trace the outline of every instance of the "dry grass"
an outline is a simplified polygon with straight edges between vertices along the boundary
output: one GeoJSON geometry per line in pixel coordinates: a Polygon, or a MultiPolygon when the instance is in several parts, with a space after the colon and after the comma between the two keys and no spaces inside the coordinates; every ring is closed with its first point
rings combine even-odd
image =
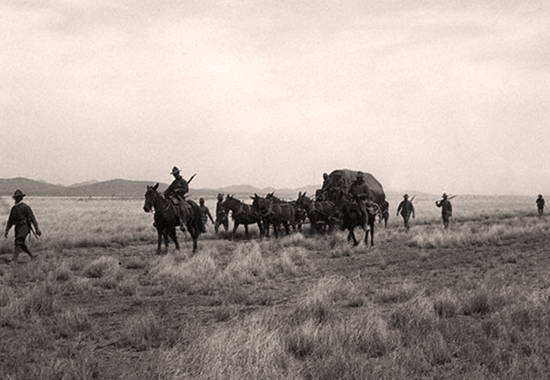
{"type": "MultiPolygon", "coordinates": [[[[30,202],[43,222],[44,239],[30,243],[40,254],[39,260],[12,266],[0,265],[0,379],[76,379],[80,378],[173,379],[398,379],[425,378],[536,379],[549,378],[550,346],[550,260],[545,252],[550,222],[531,213],[531,204],[509,203],[510,197],[494,203],[488,198],[471,198],[472,206],[459,198],[453,204],[456,212],[450,230],[444,231],[432,199],[416,199],[417,216],[407,234],[394,217],[389,228],[376,231],[375,247],[350,247],[343,232],[325,236],[294,234],[276,239],[228,242],[209,234],[199,242],[200,251],[192,256],[187,239],[180,250],[161,257],[153,254],[156,237],[149,215],[142,212],[142,200],[120,200],[34,199],[30,202]]],[[[4,242],[5,252],[11,252],[11,242],[4,242]]]]}

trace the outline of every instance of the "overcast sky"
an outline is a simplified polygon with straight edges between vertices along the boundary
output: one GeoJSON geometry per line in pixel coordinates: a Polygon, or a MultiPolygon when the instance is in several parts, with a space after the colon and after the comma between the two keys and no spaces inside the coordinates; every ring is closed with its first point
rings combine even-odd
{"type": "Polygon", "coordinates": [[[183,1],[179,0],[0,0],[0,178],[23,177],[66,185],[91,180],[125,179],[170,182],[172,165],[180,167],[185,178],[198,173],[191,187],[219,187],[244,183],[260,187],[297,187],[321,182],[322,173],[343,167],[372,173],[386,189],[475,194],[550,194],[550,1],[447,0],[443,1],[344,0],[340,1],[260,0],[183,1]]]}

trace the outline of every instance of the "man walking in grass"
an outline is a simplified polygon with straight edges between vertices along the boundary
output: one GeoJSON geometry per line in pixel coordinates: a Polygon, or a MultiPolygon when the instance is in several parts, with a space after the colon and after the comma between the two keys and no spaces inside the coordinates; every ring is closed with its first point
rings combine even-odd
{"type": "Polygon", "coordinates": [[[205,233],[206,231],[206,224],[209,218],[213,225],[214,221],[209,210],[207,206],[205,206],[205,202],[204,198],[201,197],[199,201],[200,206],[201,218],[202,232],[205,233]]]}
{"type": "Polygon", "coordinates": [[[545,202],[545,201],[542,195],[539,194],[536,200],[537,207],[539,216],[542,216],[544,210],[545,202]]]}
{"type": "Polygon", "coordinates": [[[216,220],[214,225],[215,231],[217,235],[220,225],[223,225],[226,233],[228,229],[228,214],[225,210],[223,206],[223,194],[219,193],[217,197],[216,210],[216,220]]]}
{"type": "Polygon", "coordinates": [[[11,209],[5,230],[4,237],[7,238],[10,228],[15,225],[15,245],[12,263],[17,263],[19,253],[22,251],[28,254],[31,258],[32,261],[35,257],[28,248],[25,242],[27,235],[32,231],[38,236],[42,236],[35,217],[30,207],[21,200],[26,196],[21,190],[17,189],[13,196],[15,204],[11,209]],[[34,232],[32,229],[34,225],[34,232]]]}
{"type": "Polygon", "coordinates": [[[403,196],[404,200],[399,203],[397,211],[397,215],[398,217],[400,213],[403,218],[404,222],[404,226],[408,232],[409,228],[410,229],[409,221],[410,217],[415,218],[415,212],[414,207],[411,201],[408,200],[408,193],[403,196]]]}
{"type": "Polygon", "coordinates": [[[444,225],[444,228],[447,229],[449,225],[450,219],[448,218],[452,217],[452,206],[450,201],[446,193],[445,192],[442,196],[443,199],[435,202],[437,207],[443,208],[442,209],[442,217],[444,225]]]}

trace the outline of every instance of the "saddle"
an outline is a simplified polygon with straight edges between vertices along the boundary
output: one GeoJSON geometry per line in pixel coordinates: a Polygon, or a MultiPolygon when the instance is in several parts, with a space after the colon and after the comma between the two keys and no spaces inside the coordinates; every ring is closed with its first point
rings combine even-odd
{"type": "Polygon", "coordinates": [[[180,214],[180,215],[185,221],[189,219],[189,217],[192,213],[192,207],[189,203],[188,201],[183,198],[175,196],[174,196],[169,197],[169,198],[173,207],[175,208],[176,213],[180,214]]]}

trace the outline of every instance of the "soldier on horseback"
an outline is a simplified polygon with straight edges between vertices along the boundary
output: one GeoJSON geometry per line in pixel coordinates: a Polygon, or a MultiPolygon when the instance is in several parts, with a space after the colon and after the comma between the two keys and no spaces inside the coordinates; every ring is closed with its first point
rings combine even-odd
{"type": "Polygon", "coordinates": [[[349,189],[349,194],[357,203],[361,212],[362,222],[363,227],[366,231],[370,229],[368,222],[368,212],[367,208],[372,208],[372,202],[369,197],[369,189],[364,179],[362,172],[358,172],[356,179],[352,184],[349,189]]]}
{"type": "Polygon", "coordinates": [[[163,193],[165,197],[170,199],[176,207],[175,206],[176,213],[180,221],[180,231],[186,232],[185,223],[188,218],[190,212],[189,209],[190,207],[187,203],[185,199],[185,195],[189,190],[188,182],[180,175],[180,169],[174,166],[171,173],[175,178],[169,186],[163,193]]]}

